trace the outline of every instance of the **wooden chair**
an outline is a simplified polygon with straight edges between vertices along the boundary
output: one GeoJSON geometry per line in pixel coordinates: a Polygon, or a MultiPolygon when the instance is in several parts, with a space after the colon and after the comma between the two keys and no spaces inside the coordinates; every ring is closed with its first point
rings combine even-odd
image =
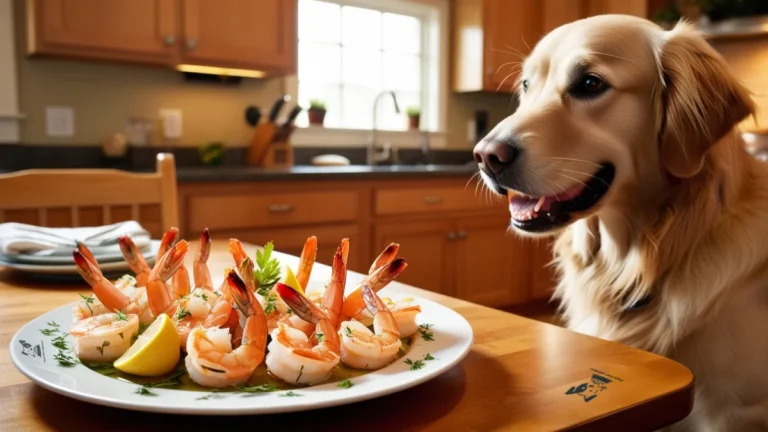
{"type": "Polygon", "coordinates": [[[156,238],[171,226],[179,225],[175,160],[172,154],[161,153],[157,155],[156,173],[134,173],[112,169],[31,169],[0,175],[0,222],[17,222],[52,227],[100,226],[127,220],[136,220],[156,238]]]}

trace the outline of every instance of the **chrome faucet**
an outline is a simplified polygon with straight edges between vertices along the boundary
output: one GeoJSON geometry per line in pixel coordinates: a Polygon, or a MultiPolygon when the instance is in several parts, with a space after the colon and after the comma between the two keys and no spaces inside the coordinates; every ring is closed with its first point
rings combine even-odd
{"type": "Polygon", "coordinates": [[[380,154],[376,152],[377,115],[377,109],[380,98],[388,94],[392,97],[394,103],[395,111],[398,115],[400,111],[395,93],[392,91],[384,91],[379,93],[374,100],[373,109],[373,125],[370,138],[367,149],[367,161],[368,165],[373,165],[379,162],[384,161],[390,158],[390,147],[386,146],[380,154]]]}

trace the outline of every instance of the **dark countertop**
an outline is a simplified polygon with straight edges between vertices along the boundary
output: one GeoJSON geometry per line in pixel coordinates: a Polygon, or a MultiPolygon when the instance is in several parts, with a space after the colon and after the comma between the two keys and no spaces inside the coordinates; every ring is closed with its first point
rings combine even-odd
{"type": "Polygon", "coordinates": [[[260,168],[238,167],[196,168],[177,168],[177,177],[179,182],[205,182],[250,181],[301,180],[338,180],[349,179],[413,177],[428,178],[453,177],[467,177],[478,171],[476,163],[461,165],[411,165],[377,166],[357,165],[328,167],[306,166],[295,166],[287,168],[260,168]]]}

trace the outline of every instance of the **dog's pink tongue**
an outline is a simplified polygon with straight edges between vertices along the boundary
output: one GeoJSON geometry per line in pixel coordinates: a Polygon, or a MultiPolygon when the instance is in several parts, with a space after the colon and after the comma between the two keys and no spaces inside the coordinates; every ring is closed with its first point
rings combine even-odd
{"type": "Polygon", "coordinates": [[[567,201],[576,197],[582,192],[585,186],[583,183],[578,185],[560,194],[554,196],[540,197],[533,197],[517,194],[511,196],[510,201],[510,212],[513,218],[517,220],[527,220],[535,218],[540,214],[545,213],[551,209],[553,202],[563,201],[567,201]]]}

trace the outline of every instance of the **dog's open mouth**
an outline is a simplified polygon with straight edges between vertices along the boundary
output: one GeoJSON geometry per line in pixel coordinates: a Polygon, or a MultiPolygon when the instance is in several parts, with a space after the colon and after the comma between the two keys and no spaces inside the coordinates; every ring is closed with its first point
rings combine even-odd
{"type": "Polygon", "coordinates": [[[508,192],[512,222],[515,227],[524,231],[533,232],[544,232],[552,230],[569,222],[573,213],[585,211],[593,207],[608,191],[615,176],[615,167],[609,163],[604,163],[596,173],[585,183],[579,184],[559,194],[551,196],[534,197],[510,191],[508,192]]]}

